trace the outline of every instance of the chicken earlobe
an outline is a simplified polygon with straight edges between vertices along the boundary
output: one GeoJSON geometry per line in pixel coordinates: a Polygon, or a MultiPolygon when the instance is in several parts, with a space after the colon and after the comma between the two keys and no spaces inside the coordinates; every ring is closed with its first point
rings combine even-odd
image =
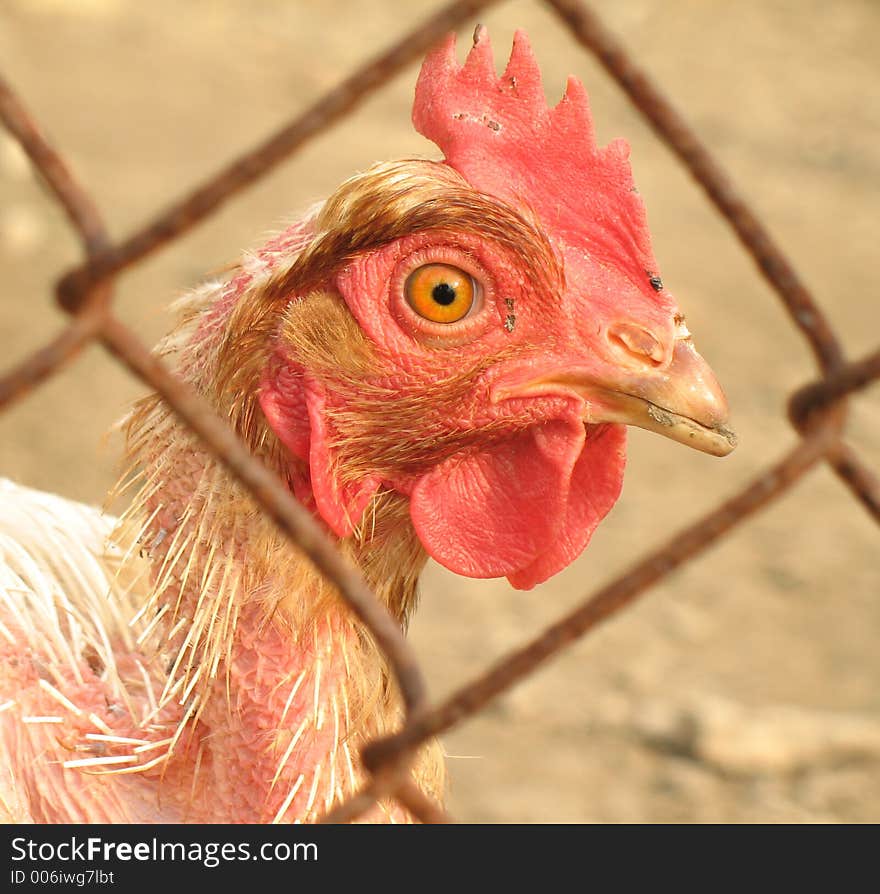
{"type": "Polygon", "coordinates": [[[293,455],[307,464],[309,481],[298,480],[295,474],[291,476],[295,495],[306,505],[312,503],[322,519],[338,537],[345,538],[353,533],[380,484],[379,476],[365,476],[353,482],[342,482],[339,475],[340,464],[332,443],[327,416],[327,397],[323,385],[288,361],[277,358],[262,383],[260,390],[260,404],[268,423],[285,446],[293,455]]]}

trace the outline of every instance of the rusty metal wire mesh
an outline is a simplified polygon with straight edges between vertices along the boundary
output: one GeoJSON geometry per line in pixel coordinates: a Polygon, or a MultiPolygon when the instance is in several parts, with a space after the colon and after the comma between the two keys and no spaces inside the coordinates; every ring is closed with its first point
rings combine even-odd
{"type": "Polygon", "coordinates": [[[286,535],[331,580],[383,649],[403,696],[407,722],[395,735],[368,744],[361,755],[372,778],[364,790],[333,810],[324,820],[338,822],[354,819],[380,798],[394,797],[423,822],[446,822],[450,818],[417,789],[407,772],[413,753],[425,740],[447,730],[478,711],[545,661],[625,606],[786,491],[799,478],[825,461],[874,519],[880,524],[880,480],[845,439],[848,395],[880,378],[880,349],[851,363],[830,323],[763,224],[680,114],[589,7],[578,0],[546,0],[577,41],[592,52],[684,165],[728,223],[780,300],[815,356],[819,377],[795,391],[788,402],[789,419],[800,436],[798,445],[726,501],[634,564],[627,572],[589,596],[578,607],[438,704],[429,704],[419,663],[396,623],[307,512],[292,497],[286,487],[253,458],[231,429],[198,394],[164,368],[112,312],[113,289],[117,276],[212,215],[230,197],[249,186],[376,91],[450,30],[461,26],[496,0],[457,0],[434,14],[261,143],[124,239],[112,241],[93,202],[8,84],[0,78],[0,118],[29,156],[83,242],[85,261],[59,278],[56,299],[71,316],[68,326],[0,378],[0,410],[59,372],[87,344],[97,340],[127,368],[156,391],[227,466],[286,535]]]}

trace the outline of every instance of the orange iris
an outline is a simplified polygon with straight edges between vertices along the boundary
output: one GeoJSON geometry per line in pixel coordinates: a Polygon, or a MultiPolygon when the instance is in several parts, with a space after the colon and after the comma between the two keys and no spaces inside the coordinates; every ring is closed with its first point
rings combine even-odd
{"type": "Polygon", "coordinates": [[[405,284],[405,296],[410,306],[422,317],[432,322],[446,324],[457,322],[467,315],[474,303],[475,287],[472,277],[464,271],[454,266],[438,263],[431,263],[418,268],[409,275],[405,284]]]}

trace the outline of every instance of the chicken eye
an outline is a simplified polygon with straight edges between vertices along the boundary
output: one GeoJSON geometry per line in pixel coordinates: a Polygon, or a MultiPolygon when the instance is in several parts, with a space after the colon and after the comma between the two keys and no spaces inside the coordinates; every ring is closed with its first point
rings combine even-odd
{"type": "Polygon", "coordinates": [[[474,303],[476,288],[474,280],[469,274],[459,268],[447,264],[432,263],[417,268],[407,277],[404,288],[406,300],[415,312],[425,319],[436,323],[447,324],[456,322],[464,318],[470,311],[474,303]]]}

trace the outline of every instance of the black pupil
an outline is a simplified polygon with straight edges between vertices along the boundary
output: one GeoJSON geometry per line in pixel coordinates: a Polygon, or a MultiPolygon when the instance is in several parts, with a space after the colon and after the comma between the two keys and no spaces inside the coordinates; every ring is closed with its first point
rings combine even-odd
{"type": "Polygon", "coordinates": [[[456,297],[456,290],[453,286],[446,282],[441,282],[434,286],[432,293],[432,298],[438,305],[447,306],[453,303],[456,297]]]}

